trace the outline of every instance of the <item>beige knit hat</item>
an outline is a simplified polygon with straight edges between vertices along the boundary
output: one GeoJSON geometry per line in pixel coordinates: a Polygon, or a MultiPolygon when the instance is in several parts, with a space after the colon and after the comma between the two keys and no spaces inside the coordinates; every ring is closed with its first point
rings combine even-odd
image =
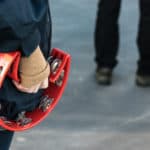
{"type": "Polygon", "coordinates": [[[29,88],[37,84],[38,84],[48,77],[50,73],[50,67],[48,63],[45,59],[39,47],[28,57],[22,57],[21,60],[19,68],[19,75],[21,80],[21,84],[25,87],[29,88]]]}

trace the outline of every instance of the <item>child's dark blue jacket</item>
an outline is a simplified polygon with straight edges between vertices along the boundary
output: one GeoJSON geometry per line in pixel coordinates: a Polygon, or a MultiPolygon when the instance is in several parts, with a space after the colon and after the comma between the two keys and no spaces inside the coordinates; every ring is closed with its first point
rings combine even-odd
{"type": "MultiPolygon", "coordinates": [[[[17,50],[19,49],[22,53],[22,55],[29,56],[34,50],[37,46],[39,44],[41,48],[46,58],[48,54],[50,49],[51,31],[51,25],[50,12],[48,2],[48,0],[1,0],[0,3],[0,52],[8,52],[12,51],[17,50]]],[[[10,118],[14,117],[19,111],[26,110],[31,110],[38,104],[42,91],[40,91],[36,94],[28,94],[20,92],[14,87],[10,79],[7,78],[4,83],[2,88],[0,90],[0,104],[2,104],[2,107],[5,106],[5,109],[0,109],[0,115],[5,115],[10,118]]]]}

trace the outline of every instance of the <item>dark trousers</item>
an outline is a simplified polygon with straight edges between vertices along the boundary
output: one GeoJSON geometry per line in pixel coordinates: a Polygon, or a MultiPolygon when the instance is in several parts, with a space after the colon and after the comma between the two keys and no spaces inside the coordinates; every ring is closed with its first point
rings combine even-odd
{"type": "MultiPolygon", "coordinates": [[[[120,10],[121,0],[100,0],[98,7],[98,8],[95,33],[95,41],[96,57],[95,59],[98,66],[102,67],[106,67],[113,68],[117,65],[117,61],[116,57],[118,52],[119,38],[119,31],[118,22],[119,14],[120,10]]],[[[141,0],[139,1],[140,7],[140,18],[138,34],[137,40],[137,44],[139,52],[138,70],[136,71],[140,74],[150,74],[150,0],[141,0]]]]}
{"type": "Polygon", "coordinates": [[[0,131],[0,150],[9,150],[10,146],[13,136],[14,133],[13,132],[5,131],[7,130],[3,131],[0,131]]]}

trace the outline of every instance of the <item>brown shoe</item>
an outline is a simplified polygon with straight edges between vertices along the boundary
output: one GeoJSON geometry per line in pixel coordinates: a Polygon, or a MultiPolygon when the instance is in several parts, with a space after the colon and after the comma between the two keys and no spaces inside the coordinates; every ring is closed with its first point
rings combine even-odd
{"type": "Polygon", "coordinates": [[[112,81],[112,69],[104,67],[100,68],[98,67],[96,70],[96,79],[99,84],[106,85],[110,85],[112,81]]]}
{"type": "Polygon", "coordinates": [[[150,75],[138,75],[137,73],[136,78],[136,85],[143,87],[150,87],[150,75]]]}

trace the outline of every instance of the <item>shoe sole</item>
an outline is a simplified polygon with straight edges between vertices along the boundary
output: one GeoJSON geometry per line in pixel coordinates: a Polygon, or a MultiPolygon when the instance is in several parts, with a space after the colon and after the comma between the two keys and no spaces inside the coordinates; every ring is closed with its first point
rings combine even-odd
{"type": "Polygon", "coordinates": [[[98,84],[103,85],[111,85],[112,81],[111,83],[111,78],[107,79],[105,78],[107,77],[97,77],[96,75],[96,80],[98,84]]]}

